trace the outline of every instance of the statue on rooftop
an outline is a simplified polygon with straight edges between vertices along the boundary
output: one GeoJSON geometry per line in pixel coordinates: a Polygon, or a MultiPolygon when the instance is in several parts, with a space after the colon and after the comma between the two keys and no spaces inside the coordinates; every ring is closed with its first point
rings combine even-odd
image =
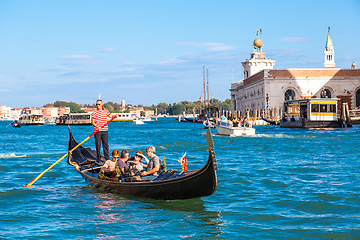
{"type": "Polygon", "coordinates": [[[262,34],[262,29],[261,29],[257,31],[256,38],[253,43],[254,52],[262,52],[262,48],[263,46],[262,41],[259,37],[259,34],[262,34]]]}

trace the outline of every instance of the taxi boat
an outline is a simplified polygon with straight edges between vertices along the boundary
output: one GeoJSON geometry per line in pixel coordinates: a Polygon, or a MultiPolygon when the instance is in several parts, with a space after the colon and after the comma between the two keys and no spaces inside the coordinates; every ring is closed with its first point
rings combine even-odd
{"type": "Polygon", "coordinates": [[[226,121],[220,121],[216,127],[217,131],[218,131],[218,135],[231,136],[250,136],[255,135],[255,129],[249,124],[245,124],[245,126],[233,126],[233,124],[226,121]]]}

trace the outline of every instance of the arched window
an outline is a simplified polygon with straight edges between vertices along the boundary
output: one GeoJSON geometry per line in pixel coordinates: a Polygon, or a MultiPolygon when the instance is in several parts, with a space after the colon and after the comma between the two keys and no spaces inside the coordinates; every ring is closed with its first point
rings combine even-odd
{"type": "Polygon", "coordinates": [[[330,90],[324,88],[321,90],[320,97],[323,98],[331,98],[331,94],[330,90]]]}
{"type": "Polygon", "coordinates": [[[360,90],[359,88],[356,92],[356,107],[360,107],[360,90]]]}
{"type": "Polygon", "coordinates": [[[295,98],[295,92],[294,91],[290,89],[289,91],[288,89],[285,93],[285,101],[290,100],[296,99],[295,98]]]}

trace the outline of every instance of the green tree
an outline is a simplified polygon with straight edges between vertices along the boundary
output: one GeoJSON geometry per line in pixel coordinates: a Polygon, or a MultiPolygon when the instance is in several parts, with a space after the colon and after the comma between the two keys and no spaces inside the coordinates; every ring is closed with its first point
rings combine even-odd
{"type": "Polygon", "coordinates": [[[54,103],[54,107],[59,107],[61,106],[66,107],[70,107],[70,112],[73,113],[85,113],[85,111],[81,110],[81,106],[78,104],[73,102],[57,101],[54,103]]]}

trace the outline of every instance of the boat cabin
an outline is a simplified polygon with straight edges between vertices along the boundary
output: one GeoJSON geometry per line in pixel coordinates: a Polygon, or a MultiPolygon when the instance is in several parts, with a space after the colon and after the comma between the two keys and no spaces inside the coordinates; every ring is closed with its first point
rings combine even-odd
{"type": "Polygon", "coordinates": [[[280,123],[280,127],[301,128],[328,128],[339,127],[339,123],[337,115],[337,106],[338,98],[312,98],[308,99],[289,100],[284,103],[284,114],[280,123]]]}
{"type": "Polygon", "coordinates": [[[56,124],[59,125],[91,125],[91,113],[72,113],[68,114],[65,114],[61,116],[56,119],[56,124]]]}
{"type": "MultiPolygon", "coordinates": [[[[113,121],[133,121],[136,117],[134,113],[111,113],[114,114],[118,114],[118,118],[117,116],[113,121]]],[[[110,119],[111,118],[106,119],[109,121],[110,119]]]]}
{"type": "Polygon", "coordinates": [[[42,114],[23,114],[25,115],[21,115],[19,119],[19,124],[22,125],[43,125],[44,123],[44,118],[42,114]]]}

